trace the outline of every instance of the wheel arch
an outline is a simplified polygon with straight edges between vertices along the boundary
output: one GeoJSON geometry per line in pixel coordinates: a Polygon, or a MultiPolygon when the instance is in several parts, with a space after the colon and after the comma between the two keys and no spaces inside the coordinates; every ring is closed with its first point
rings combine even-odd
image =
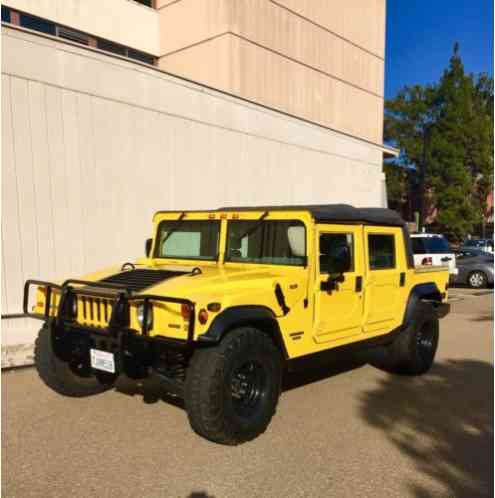
{"type": "Polygon", "coordinates": [[[197,337],[200,343],[213,345],[219,343],[223,337],[235,328],[249,326],[255,327],[268,335],[282,354],[284,359],[288,360],[288,355],[276,316],[270,308],[264,306],[250,305],[242,305],[228,308],[224,310],[214,318],[207,332],[197,337]]]}
{"type": "Polygon", "coordinates": [[[407,303],[403,321],[403,327],[407,327],[412,321],[418,306],[428,303],[430,304],[432,311],[434,311],[436,305],[441,304],[442,300],[442,294],[434,282],[425,283],[419,284],[412,288],[407,303]]]}

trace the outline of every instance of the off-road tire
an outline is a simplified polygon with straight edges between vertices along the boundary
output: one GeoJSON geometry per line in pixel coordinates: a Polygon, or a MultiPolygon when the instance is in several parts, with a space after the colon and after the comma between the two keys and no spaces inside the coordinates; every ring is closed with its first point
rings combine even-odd
{"type": "Polygon", "coordinates": [[[36,340],[34,353],[36,369],[43,382],[54,391],[61,395],[73,397],[84,397],[99,394],[113,387],[111,383],[103,384],[95,376],[84,377],[80,376],[73,372],[68,364],[56,357],[52,347],[51,332],[49,325],[44,325],[40,330],[36,340]]]}
{"type": "Polygon", "coordinates": [[[252,440],[265,431],[275,413],[281,389],[282,373],[282,357],[270,337],[261,331],[250,327],[242,327],[229,332],[217,346],[195,351],[187,370],[185,385],[185,405],[191,426],[195,432],[209,440],[226,445],[235,445],[252,440]],[[239,376],[249,379],[255,379],[254,383],[261,379],[262,390],[253,407],[243,408],[244,399],[234,387],[239,385],[239,376]],[[246,375],[240,373],[245,369],[246,375]]]}
{"type": "Polygon", "coordinates": [[[411,321],[393,342],[386,348],[385,355],[385,366],[387,370],[394,373],[410,375],[420,375],[426,373],[431,367],[434,361],[439,339],[439,321],[434,308],[430,303],[419,303],[415,311],[411,321]]]}
{"type": "Polygon", "coordinates": [[[486,275],[482,271],[476,270],[472,272],[471,272],[468,277],[468,284],[471,288],[478,289],[486,288],[487,286],[488,280],[486,275]]]}

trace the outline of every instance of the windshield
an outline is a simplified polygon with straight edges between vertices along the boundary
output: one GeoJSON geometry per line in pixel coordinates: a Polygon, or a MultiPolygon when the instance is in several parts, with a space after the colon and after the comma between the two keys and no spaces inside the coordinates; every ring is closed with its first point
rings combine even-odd
{"type": "Polygon", "coordinates": [[[438,236],[433,237],[412,237],[413,252],[416,254],[442,254],[452,252],[447,241],[444,237],[438,236]]]}
{"type": "Polygon", "coordinates": [[[232,221],[228,223],[226,261],[233,262],[301,266],[305,265],[306,257],[305,225],[299,221],[265,221],[255,220],[253,221],[232,221]]]}
{"type": "Polygon", "coordinates": [[[220,221],[206,221],[192,220],[188,221],[176,220],[172,221],[168,220],[164,220],[159,224],[157,236],[157,242],[154,253],[154,257],[159,258],[200,260],[214,261],[218,259],[219,243],[220,221]]]}

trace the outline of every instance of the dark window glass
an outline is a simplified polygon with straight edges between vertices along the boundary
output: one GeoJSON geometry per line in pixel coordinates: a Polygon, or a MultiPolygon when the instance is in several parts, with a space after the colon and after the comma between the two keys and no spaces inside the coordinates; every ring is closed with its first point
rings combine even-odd
{"type": "Polygon", "coordinates": [[[353,238],[353,234],[345,234],[328,233],[320,235],[319,247],[320,257],[320,273],[329,273],[330,269],[329,264],[332,259],[338,259],[343,251],[348,251],[350,255],[351,267],[348,271],[352,272],[354,268],[354,261],[353,238]]]}
{"type": "Polygon", "coordinates": [[[157,242],[155,253],[155,257],[162,258],[204,260],[216,260],[218,257],[220,225],[220,221],[172,221],[166,220],[161,222],[158,229],[157,242]]]}
{"type": "Polygon", "coordinates": [[[21,13],[20,16],[20,25],[28,29],[34,30],[48,34],[55,35],[55,24],[51,22],[29,15],[21,13]]]}
{"type": "Polygon", "coordinates": [[[4,22],[10,23],[11,22],[10,9],[9,9],[2,5],[1,8],[1,21],[4,22]]]}
{"type": "Polygon", "coordinates": [[[117,54],[125,56],[126,54],[127,49],[126,48],[122,46],[106,40],[98,39],[97,43],[97,47],[98,49],[117,54]]]}
{"type": "Polygon", "coordinates": [[[142,62],[148,64],[154,64],[154,57],[152,56],[136,50],[130,49],[128,49],[128,57],[142,62]]]}
{"type": "Polygon", "coordinates": [[[305,230],[304,223],[297,221],[230,221],[228,225],[227,238],[227,247],[225,260],[231,262],[303,266],[306,261],[306,251],[305,230]]]}
{"type": "Polygon", "coordinates": [[[78,31],[63,27],[59,26],[57,29],[57,33],[59,37],[78,43],[86,45],[89,45],[89,40],[87,35],[78,31]]]}
{"type": "Polygon", "coordinates": [[[425,254],[426,250],[422,238],[414,237],[411,238],[412,244],[412,246],[414,254],[425,254]]]}
{"type": "Polygon", "coordinates": [[[447,241],[444,237],[437,236],[433,237],[412,237],[413,245],[413,250],[415,254],[435,254],[450,253],[451,250],[447,241]]]}
{"type": "Polygon", "coordinates": [[[369,259],[370,270],[388,269],[395,268],[395,241],[393,235],[369,234],[368,237],[369,259]]]}
{"type": "Polygon", "coordinates": [[[133,0],[143,5],[153,8],[153,0],[133,0]]]}

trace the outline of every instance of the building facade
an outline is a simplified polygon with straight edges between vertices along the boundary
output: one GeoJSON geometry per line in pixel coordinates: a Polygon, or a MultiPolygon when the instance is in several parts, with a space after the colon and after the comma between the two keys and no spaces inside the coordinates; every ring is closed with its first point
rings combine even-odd
{"type": "MultiPolygon", "coordinates": [[[[380,206],[385,204],[384,176],[382,172],[381,113],[365,118],[365,108],[349,108],[347,122],[337,112],[339,98],[354,100],[340,87],[325,91],[331,68],[310,69],[312,63],[328,64],[329,54],[317,56],[318,44],[306,49],[306,33],[288,20],[257,13],[274,8],[275,2],[245,2],[254,12],[243,11],[243,2],[210,0],[159,2],[152,7],[128,0],[4,0],[2,12],[2,366],[25,364],[32,361],[32,345],[39,323],[22,318],[22,286],[27,278],[59,280],[137,258],[144,253],[144,239],[150,235],[152,212],[161,209],[196,209],[233,205],[346,202],[361,206],[380,206]],[[267,18],[266,28],[281,50],[257,52],[265,31],[259,26],[252,43],[243,46],[257,15],[267,18]],[[296,65],[297,54],[287,55],[291,49],[289,32],[300,41],[301,68],[283,69],[288,62],[296,65]],[[314,71],[322,83],[318,90],[298,89],[298,81],[311,86],[310,72],[299,81],[296,72],[314,71]],[[183,13],[171,11],[182,3],[189,12],[191,29],[183,13]],[[234,34],[216,36],[212,26],[226,28],[234,34]],[[319,111],[315,100],[334,110],[326,114],[319,111]],[[204,61],[209,52],[208,64],[194,66],[192,59],[204,61]],[[250,73],[257,67],[262,86],[250,73]],[[224,45],[214,58],[215,41],[224,45]],[[242,30],[243,16],[253,16],[242,30]],[[184,31],[172,29],[178,23],[184,24],[184,31]],[[236,43],[241,52],[230,51],[236,43]],[[201,58],[194,46],[206,54],[201,58]]],[[[284,10],[302,22],[307,13],[298,10],[306,2],[285,2],[284,10]]],[[[373,82],[367,70],[356,62],[355,78],[361,69],[367,76],[358,85],[383,87],[383,67],[380,82],[373,82]]],[[[361,29],[350,26],[346,36],[354,36],[356,48],[364,35],[361,29]]],[[[378,51],[383,44],[378,33],[364,53],[378,51]]],[[[321,32],[330,37],[330,24],[321,32]]],[[[326,2],[321,2],[322,17],[326,2]]]]}

